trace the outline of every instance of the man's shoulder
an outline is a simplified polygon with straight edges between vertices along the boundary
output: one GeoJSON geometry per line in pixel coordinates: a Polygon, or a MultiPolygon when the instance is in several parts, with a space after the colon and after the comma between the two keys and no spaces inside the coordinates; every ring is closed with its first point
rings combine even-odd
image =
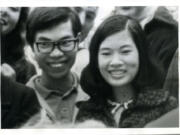
{"type": "Polygon", "coordinates": [[[166,8],[162,6],[161,6],[159,7],[158,7],[155,13],[152,21],[150,22],[152,22],[156,21],[156,25],[158,21],[159,24],[164,24],[170,26],[172,26],[176,28],[177,26],[177,22],[170,13],[170,11],[166,8]]]}
{"type": "Polygon", "coordinates": [[[88,94],[83,91],[79,83],[78,90],[78,94],[76,102],[81,101],[86,101],[90,98],[88,94]]]}
{"type": "Polygon", "coordinates": [[[76,87],[78,94],[77,95],[76,102],[81,101],[87,101],[89,99],[89,95],[83,91],[83,90],[80,84],[79,77],[75,72],[71,73],[75,76],[76,80],[76,87]]]}

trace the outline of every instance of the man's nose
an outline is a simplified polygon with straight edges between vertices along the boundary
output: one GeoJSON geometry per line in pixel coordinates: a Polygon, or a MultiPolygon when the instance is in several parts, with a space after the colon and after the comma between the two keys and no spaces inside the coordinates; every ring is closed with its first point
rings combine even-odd
{"type": "Polygon", "coordinates": [[[56,45],[54,49],[50,54],[50,56],[53,57],[59,57],[64,55],[64,54],[56,45]]]}

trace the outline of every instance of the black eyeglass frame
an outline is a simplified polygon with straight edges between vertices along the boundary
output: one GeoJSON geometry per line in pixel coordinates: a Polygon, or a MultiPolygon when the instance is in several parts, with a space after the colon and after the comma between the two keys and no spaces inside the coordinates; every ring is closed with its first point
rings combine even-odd
{"type": "Polygon", "coordinates": [[[45,54],[48,54],[52,52],[55,48],[57,46],[58,49],[63,52],[67,53],[73,51],[75,49],[76,45],[78,45],[80,41],[80,33],[78,33],[78,36],[76,38],[72,39],[68,39],[57,41],[52,41],[44,42],[45,41],[40,42],[42,41],[36,42],[35,43],[37,47],[38,52],[45,54]],[[73,41],[74,42],[74,46],[71,50],[67,51],[62,50],[61,48],[62,46],[60,45],[64,44],[62,43],[66,41],[70,42],[73,41]],[[52,48],[49,52],[42,52],[40,48],[39,49],[39,44],[43,44],[41,43],[48,43],[52,44],[53,47],[52,48]]]}

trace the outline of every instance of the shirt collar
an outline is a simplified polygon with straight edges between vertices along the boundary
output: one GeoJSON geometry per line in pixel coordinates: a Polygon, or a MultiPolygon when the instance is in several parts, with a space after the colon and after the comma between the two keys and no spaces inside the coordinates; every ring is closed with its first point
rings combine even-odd
{"type": "MultiPolygon", "coordinates": [[[[41,76],[37,76],[36,80],[35,78],[34,81],[34,82],[36,89],[45,100],[51,93],[55,92],[56,93],[61,93],[57,90],[48,89],[42,85],[41,86],[40,79],[41,76]]],[[[72,94],[70,93],[73,93],[75,90],[77,93],[77,90],[79,83],[77,75],[74,74],[76,73],[72,73],[74,79],[74,83],[71,89],[70,89],[60,97],[64,98],[68,96],[72,94]]]]}
{"type": "Polygon", "coordinates": [[[79,84],[78,90],[78,94],[76,99],[76,103],[80,101],[86,101],[90,98],[88,94],[86,94],[81,88],[79,84]]]}

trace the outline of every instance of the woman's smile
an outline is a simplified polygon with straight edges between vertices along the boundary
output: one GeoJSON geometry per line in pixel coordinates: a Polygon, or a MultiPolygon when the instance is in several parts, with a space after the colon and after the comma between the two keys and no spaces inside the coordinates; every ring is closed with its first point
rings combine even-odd
{"type": "Polygon", "coordinates": [[[125,70],[117,69],[112,69],[114,70],[110,70],[108,71],[110,75],[111,76],[116,79],[122,78],[125,74],[126,73],[125,70]]]}
{"type": "Polygon", "coordinates": [[[123,86],[128,84],[133,80],[137,73],[139,66],[139,55],[135,44],[133,40],[130,36],[129,32],[126,30],[123,31],[118,33],[116,33],[106,38],[102,43],[99,50],[98,59],[99,69],[102,76],[106,81],[107,83],[113,87],[118,87],[123,86]]]}

